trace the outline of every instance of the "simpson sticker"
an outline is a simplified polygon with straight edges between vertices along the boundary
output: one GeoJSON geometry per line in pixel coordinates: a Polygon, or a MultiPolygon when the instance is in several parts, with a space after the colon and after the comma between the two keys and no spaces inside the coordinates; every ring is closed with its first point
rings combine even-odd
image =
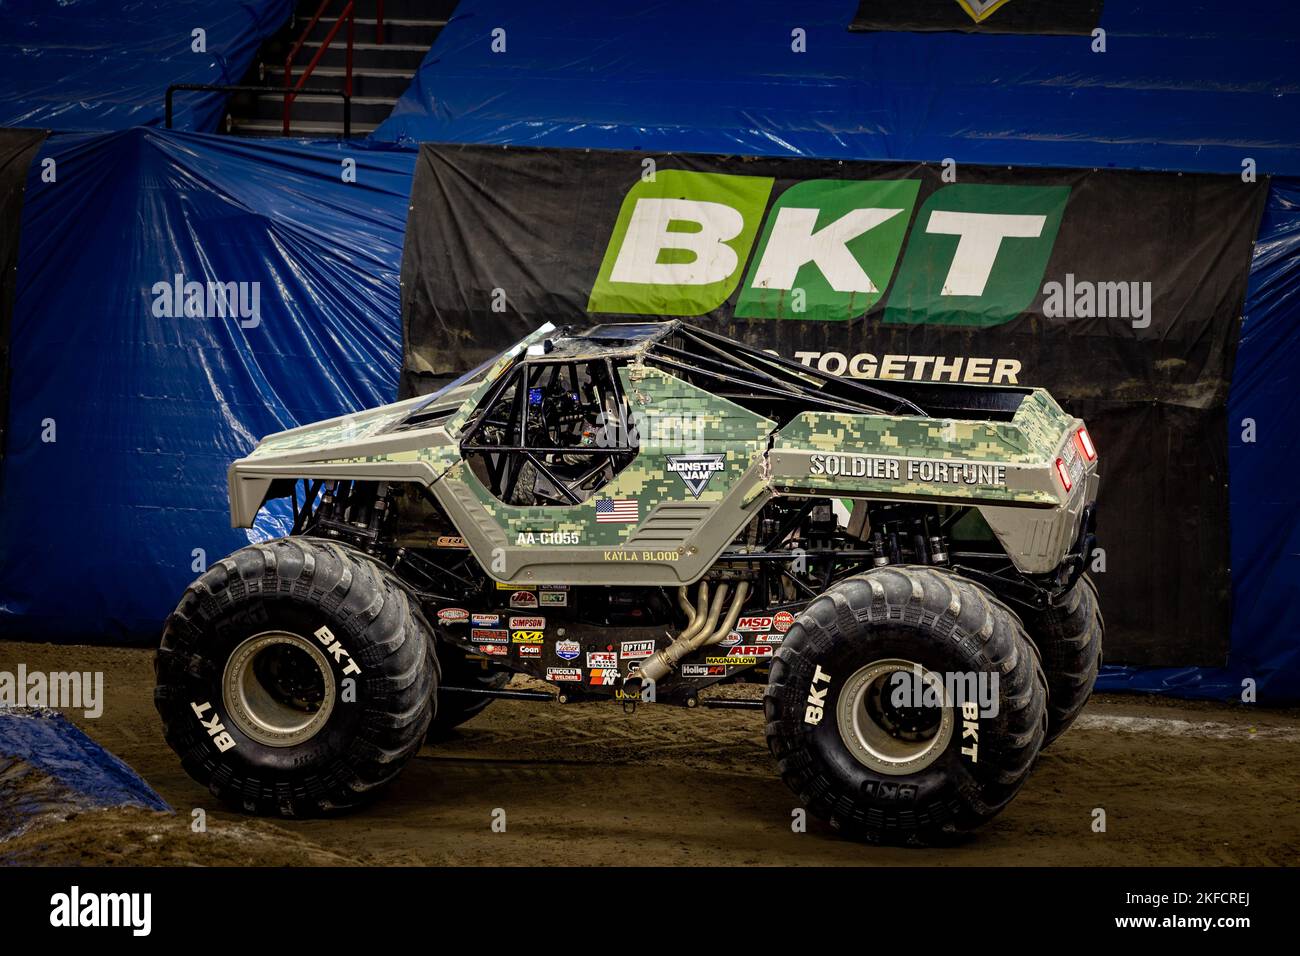
{"type": "Polygon", "coordinates": [[[618,661],[618,654],[615,652],[589,652],[586,656],[587,668],[616,668],[618,661]]]}
{"type": "Polygon", "coordinates": [[[513,630],[518,629],[545,629],[545,618],[532,616],[511,616],[509,619],[509,628],[513,630]]]}
{"type": "Polygon", "coordinates": [[[712,475],[724,469],[724,454],[700,454],[696,455],[667,456],[667,471],[677,474],[694,498],[699,498],[707,486],[712,475]]]}
{"type": "Polygon", "coordinates": [[[471,641],[475,643],[482,643],[505,644],[510,642],[509,634],[506,630],[502,629],[472,628],[470,636],[471,641]]]}
{"type": "Polygon", "coordinates": [[[442,608],[437,613],[437,618],[440,623],[447,624],[463,623],[469,618],[469,614],[465,609],[459,608],[442,608]]]}
{"type": "Polygon", "coordinates": [[[550,667],[546,671],[546,680],[554,682],[582,682],[582,673],[580,668],[550,667]]]}
{"type": "Polygon", "coordinates": [[[823,671],[820,665],[816,665],[806,703],[804,723],[815,726],[822,721],[824,713],[831,675],[823,671]],[[818,688],[819,683],[825,684],[826,686],[818,688]]]}
{"type": "Polygon", "coordinates": [[[650,656],[655,650],[655,641],[625,641],[621,643],[621,656],[625,659],[640,659],[650,656]]]}
{"type": "Polygon", "coordinates": [[[582,651],[581,646],[577,641],[557,641],[555,644],[555,652],[558,657],[564,660],[573,660],[579,657],[582,651]]]}

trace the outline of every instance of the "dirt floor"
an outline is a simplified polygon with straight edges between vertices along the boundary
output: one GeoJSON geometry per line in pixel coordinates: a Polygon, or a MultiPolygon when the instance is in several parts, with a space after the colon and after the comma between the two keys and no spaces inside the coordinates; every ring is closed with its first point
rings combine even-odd
{"type": "MultiPolygon", "coordinates": [[[[423,749],[375,806],[349,816],[325,821],[269,822],[227,812],[185,774],[162,738],[152,699],[151,651],[0,643],[0,669],[104,671],[106,705],[99,720],[68,713],[92,737],[132,765],[178,812],[174,817],[137,810],[100,811],[41,826],[0,844],[0,862],[66,864],[443,864],[460,865],[639,864],[662,865],[1297,865],[1300,858],[1300,713],[1112,695],[1096,696],[1073,729],[1048,750],[1015,802],[989,826],[958,847],[924,850],[872,848],[844,841],[813,819],[804,833],[791,832],[791,815],[798,801],[779,780],[762,738],[759,712],[643,707],[628,715],[617,706],[495,702],[447,745],[423,749]],[[207,810],[207,833],[193,833],[192,809],[207,810]],[[1093,832],[1094,808],[1105,809],[1106,832],[1093,832]],[[491,829],[496,810],[505,811],[506,832],[491,829]]],[[[758,694],[757,686],[729,690],[729,694],[758,694]]]]}

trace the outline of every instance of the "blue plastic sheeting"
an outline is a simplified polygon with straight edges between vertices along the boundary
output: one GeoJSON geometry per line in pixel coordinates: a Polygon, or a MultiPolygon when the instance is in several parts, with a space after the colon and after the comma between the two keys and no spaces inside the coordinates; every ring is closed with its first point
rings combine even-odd
{"type": "MultiPolygon", "coordinates": [[[[262,42],[287,22],[294,5],[290,0],[96,0],[5,0],[0,3],[0,126],[22,126],[69,130],[103,130],[164,123],[164,91],[171,84],[234,84],[242,80],[262,42]],[[206,52],[194,52],[193,30],[204,29],[206,52]]],[[[177,93],[174,126],[179,129],[215,131],[224,111],[224,93],[177,93]]]]}
{"type": "Polygon", "coordinates": [[[129,805],[170,812],[171,808],[130,766],[95,742],[63,715],[47,708],[21,708],[0,710],[0,767],[5,777],[0,815],[10,833],[23,830],[26,822],[52,811],[62,814],[93,808],[129,805]]]}
{"type": "Polygon", "coordinates": [[[540,4],[527,0],[462,0],[392,115],[372,136],[389,141],[435,141],[874,159],[892,159],[1071,166],[1239,171],[1243,157],[1253,157],[1262,171],[1300,176],[1300,9],[1288,0],[1264,0],[1239,16],[1213,0],[1169,0],[1105,4],[1106,53],[1092,53],[1090,38],[934,33],[848,33],[858,0],[753,0],[747,4],[671,2],[595,5],[577,0],[540,4]],[[792,53],[792,30],[805,30],[807,53],[792,53]],[[504,30],[505,53],[492,52],[492,30],[504,30]]]}
{"type": "MultiPolygon", "coordinates": [[[[265,141],[137,129],[117,133],[52,135],[28,174],[12,332],[11,430],[0,498],[0,636],[97,641],[156,641],[163,620],[199,567],[249,543],[249,532],[229,528],[226,468],[265,434],[395,400],[401,360],[399,272],[414,154],[360,143],[265,141]],[[173,284],[178,273],[187,281],[243,282],[249,306],[257,282],[257,324],[250,318],[161,316],[155,283],[173,284]],[[57,183],[41,181],[41,160],[56,159],[57,183]],[[356,161],[356,183],[341,181],[346,159],[356,161]]],[[[261,536],[287,531],[281,511],[265,517],[261,536]]]]}

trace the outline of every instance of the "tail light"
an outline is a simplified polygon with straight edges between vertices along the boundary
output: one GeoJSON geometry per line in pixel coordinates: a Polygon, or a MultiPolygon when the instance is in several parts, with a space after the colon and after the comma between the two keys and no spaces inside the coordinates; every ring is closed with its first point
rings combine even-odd
{"type": "Polygon", "coordinates": [[[1097,458],[1097,453],[1090,435],[1086,427],[1081,426],[1077,431],[1075,436],[1076,444],[1086,460],[1094,462],[1097,458]]]}
{"type": "Polygon", "coordinates": [[[1063,459],[1058,457],[1055,461],[1055,465],[1056,471],[1065,491],[1068,493],[1072,488],[1072,482],[1069,475],[1067,467],[1063,459]]]}

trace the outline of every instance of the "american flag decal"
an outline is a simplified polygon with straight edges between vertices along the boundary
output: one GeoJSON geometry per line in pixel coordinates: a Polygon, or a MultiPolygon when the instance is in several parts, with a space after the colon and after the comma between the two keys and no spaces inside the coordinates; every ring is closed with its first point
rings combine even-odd
{"type": "Polygon", "coordinates": [[[598,523],[635,523],[639,521],[639,503],[637,499],[612,499],[605,497],[597,499],[596,506],[596,518],[598,523]]]}

